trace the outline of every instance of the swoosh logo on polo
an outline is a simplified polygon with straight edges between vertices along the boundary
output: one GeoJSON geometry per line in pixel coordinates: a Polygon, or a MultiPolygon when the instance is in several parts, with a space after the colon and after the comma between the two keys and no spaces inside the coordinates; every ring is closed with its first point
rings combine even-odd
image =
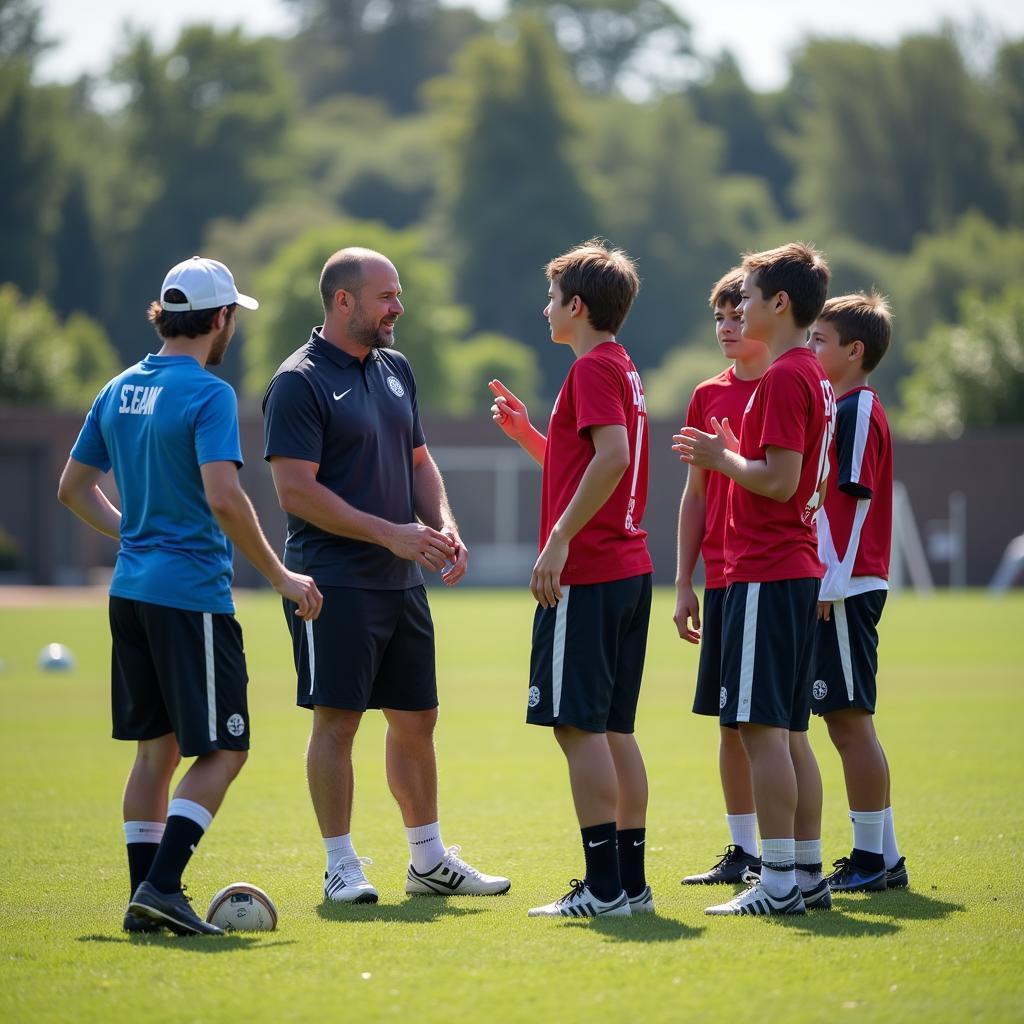
{"type": "Polygon", "coordinates": [[[345,397],[352,389],[350,388],[344,392],[340,394],[334,393],[332,392],[334,400],[339,400],[345,397]]]}

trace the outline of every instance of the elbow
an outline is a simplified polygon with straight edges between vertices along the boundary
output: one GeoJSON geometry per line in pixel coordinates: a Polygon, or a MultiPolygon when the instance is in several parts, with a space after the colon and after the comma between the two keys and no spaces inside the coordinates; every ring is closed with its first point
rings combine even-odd
{"type": "Polygon", "coordinates": [[[219,519],[230,515],[235,505],[236,495],[231,489],[217,489],[207,491],[206,496],[209,507],[214,516],[219,519]]]}
{"type": "Polygon", "coordinates": [[[301,517],[301,513],[299,509],[300,503],[300,492],[298,488],[278,485],[277,489],[278,501],[281,508],[287,514],[301,517]]]}
{"type": "Polygon", "coordinates": [[[69,508],[71,504],[69,490],[66,485],[63,477],[58,484],[57,493],[57,498],[60,503],[69,508]]]}
{"type": "Polygon", "coordinates": [[[793,498],[796,493],[798,485],[797,483],[790,484],[787,480],[777,484],[771,497],[775,500],[783,504],[787,503],[793,498]]]}

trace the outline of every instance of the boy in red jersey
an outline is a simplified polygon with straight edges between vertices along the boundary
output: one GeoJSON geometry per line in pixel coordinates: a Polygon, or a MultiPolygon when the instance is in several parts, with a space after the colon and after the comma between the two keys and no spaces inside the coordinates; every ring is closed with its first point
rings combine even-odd
{"type": "Polygon", "coordinates": [[[563,898],[529,911],[529,916],[597,917],[654,911],[653,897],[644,875],[645,824],[648,790],[643,760],[632,732],[644,661],[651,599],[652,567],[641,522],[646,502],[648,443],[643,387],[633,362],[616,337],[640,285],[635,269],[626,254],[593,239],[547,264],[550,333],[553,342],[570,346],[576,358],[554,404],[547,438],[531,425],[524,405],[498,381],[491,381],[493,420],[543,467],[539,555],[529,585],[538,605],[534,621],[527,722],[551,727],[566,757],[587,870],[563,898]]]}
{"type": "Polygon", "coordinates": [[[688,426],[673,440],[684,461],[730,476],[725,545],[727,591],[723,616],[721,724],[737,724],[751,764],[762,857],[761,878],[732,900],[705,910],[714,915],[801,915],[808,906],[824,909],[832,905],[828,886],[821,876],[821,779],[807,739],[814,633],[822,567],[818,559],[814,519],[823,499],[835,413],[833,389],[806,344],[806,331],[822,310],[830,274],[821,253],[797,242],[772,250],[745,255],[741,309],[743,334],[764,341],[774,358],[746,408],[738,440],[727,423],[712,419],[713,435],[688,426]]]}
{"type": "Polygon", "coordinates": [[[890,432],[883,407],[867,380],[888,349],[891,333],[891,314],[884,298],[873,291],[829,299],[812,328],[810,342],[838,397],[835,442],[830,452],[835,479],[817,521],[819,553],[825,569],[820,596],[815,679],[812,688],[812,712],[822,715],[842,760],[853,830],[853,848],[850,857],[840,859],[828,879],[832,891],[877,891],[908,886],[906,866],[896,844],[891,808],[889,766],[874,729],[878,637],[877,628],[886,600],[891,541],[893,459],[890,432]]]}
{"type": "MultiPolygon", "coordinates": [[[[678,531],[675,622],[681,639],[701,646],[693,713],[720,717],[722,613],[726,588],[724,550],[728,477],[690,464],[680,506],[678,531]],[[705,574],[703,617],[691,580],[699,552],[703,558],[705,574]]],[[[744,409],[772,359],[764,343],[744,336],[740,326],[740,293],[744,272],[741,266],[728,271],[713,287],[708,301],[714,313],[716,337],[726,358],[734,364],[695,388],[686,413],[686,425],[713,433],[712,417],[739,425],[744,409]]],[[[720,726],[719,768],[731,840],[718,863],[706,872],[685,877],[682,884],[739,883],[745,871],[760,871],[757,842],[757,828],[750,765],[736,726],[720,726]]]]}

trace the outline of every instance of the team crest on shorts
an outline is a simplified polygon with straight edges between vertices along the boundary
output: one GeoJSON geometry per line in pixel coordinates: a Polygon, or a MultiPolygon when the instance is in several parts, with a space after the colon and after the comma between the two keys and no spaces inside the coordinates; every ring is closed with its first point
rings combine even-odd
{"type": "Polygon", "coordinates": [[[540,689],[536,686],[530,686],[528,693],[528,704],[530,708],[536,707],[540,702],[540,689]]]}
{"type": "Polygon", "coordinates": [[[724,709],[726,705],[728,697],[727,690],[725,687],[721,687],[720,692],[720,709],[724,709]]]}
{"type": "Polygon", "coordinates": [[[241,715],[236,713],[230,716],[225,723],[228,732],[235,737],[241,736],[245,730],[245,722],[241,715]]]}
{"type": "Polygon", "coordinates": [[[826,696],[828,692],[828,688],[826,682],[820,678],[814,681],[812,688],[812,694],[815,700],[823,700],[826,696]]]}
{"type": "Polygon", "coordinates": [[[400,398],[404,396],[405,390],[401,382],[393,374],[387,377],[387,383],[390,389],[396,396],[400,398]]]}

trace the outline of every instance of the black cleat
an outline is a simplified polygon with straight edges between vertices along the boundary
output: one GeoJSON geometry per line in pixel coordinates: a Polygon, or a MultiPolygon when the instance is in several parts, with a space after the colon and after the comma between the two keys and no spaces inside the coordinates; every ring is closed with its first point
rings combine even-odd
{"type": "Polygon", "coordinates": [[[162,924],[143,918],[129,910],[124,914],[123,925],[123,931],[127,933],[156,933],[162,931],[162,924]]]}
{"type": "Polygon", "coordinates": [[[907,859],[901,856],[894,867],[886,871],[886,886],[889,889],[904,888],[909,888],[909,879],[905,861],[907,859]]]}
{"type": "Polygon", "coordinates": [[[159,925],[165,926],[178,935],[223,935],[223,930],[201,919],[191,907],[189,899],[183,891],[170,894],[161,893],[145,880],[139,885],[128,907],[129,913],[159,925]]]}
{"type": "Polygon", "coordinates": [[[886,872],[884,868],[879,871],[866,870],[858,865],[850,858],[841,858],[832,863],[835,871],[827,877],[826,881],[833,892],[867,892],[884,891],[886,887],[886,872]]]}
{"type": "Polygon", "coordinates": [[[688,876],[682,879],[681,885],[741,884],[745,881],[744,874],[749,872],[759,876],[761,868],[761,859],[750,855],[737,845],[728,845],[720,860],[708,871],[702,874],[688,876]]]}
{"type": "Polygon", "coordinates": [[[832,906],[831,891],[827,880],[823,879],[810,889],[802,891],[805,906],[807,910],[830,910],[832,906]]]}

